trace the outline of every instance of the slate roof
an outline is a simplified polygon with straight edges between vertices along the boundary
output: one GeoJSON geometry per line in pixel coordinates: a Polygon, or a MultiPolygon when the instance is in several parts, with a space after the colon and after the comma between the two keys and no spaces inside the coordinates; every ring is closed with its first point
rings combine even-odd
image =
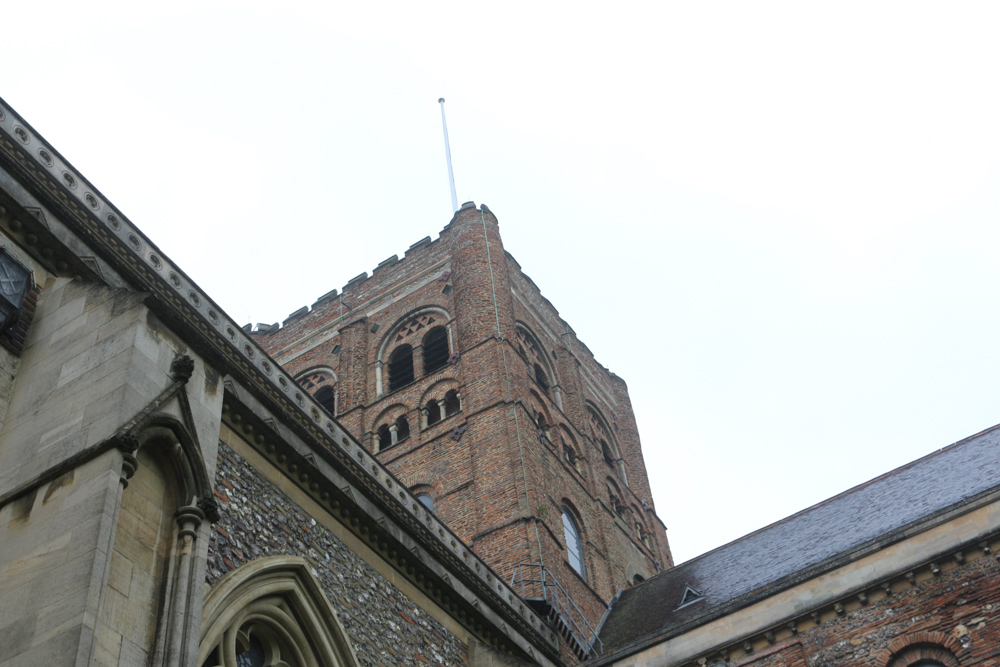
{"type": "Polygon", "coordinates": [[[858,550],[899,540],[907,527],[971,503],[1000,487],[1000,429],[999,425],[937,451],[664,572],[624,592],[614,604],[599,634],[607,653],[597,663],[634,652],[717,617],[824,570],[839,566],[858,550]],[[702,600],[678,608],[688,585],[703,596],[702,600]]]}

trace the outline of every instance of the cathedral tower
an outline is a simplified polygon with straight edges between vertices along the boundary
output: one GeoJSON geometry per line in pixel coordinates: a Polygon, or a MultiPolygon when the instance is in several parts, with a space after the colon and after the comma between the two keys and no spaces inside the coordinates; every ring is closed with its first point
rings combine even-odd
{"type": "Polygon", "coordinates": [[[503,246],[495,214],[470,202],[462,206],[436,241],[426,238],[413,244],[402,259],[392,256],[375,268],[290,316],[281,327],[258,325],[256,340],[427,505],[497,572],[565,628],[566,637],[584,645],[616,592],[673,565],[664,528],[654,508],[626,383],[602,367],[503,246]]]}

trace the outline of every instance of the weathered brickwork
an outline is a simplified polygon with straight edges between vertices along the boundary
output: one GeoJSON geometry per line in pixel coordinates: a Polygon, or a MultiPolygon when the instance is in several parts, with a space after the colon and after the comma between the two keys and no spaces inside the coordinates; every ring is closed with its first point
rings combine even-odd
{"type": "Polygon", "coordinates": [[[672,565],[664,526],[655,513],[627,388],[620,379],[600,365],[512,257],[504,251],[497,220],[489,210],[470,207],[459,211],[437,240],[417,242],[402,260],[387,259],[368,277],[362,275],[287,319],[282,327],[259,327],[257,339],[287,369],[299,377],[324,367],[337,376],[336,416],[411,489],[420,488],[434,497],[434,512],[506,579],[520,563],[542,563],[566,589],[595,626],[617,591],[672,565]],[[562,508],[570,508],[580,524],[586,579],[569,565],[562,521],[562,508]],[[424,335],[440,325],[448,330],[448,363],[428,373],[423,369],[424,335]],[[414,381],[393,390],[391,352],[403,344],[412,346],[414,381]],[[410,434],[395,444],[388,427],[398,428],[404,419],[410,434]],[[458,392],[458,410],[444,410],[448,392],[458,392]]]}
{"type": "Polygon", "coordinates": [[[730,647],[728,663],[720,657],[691,665],[711,664],[715,667],[804,667],[906,667],[922,659],[933,658],[949,667],[985,667],[1000,664],[1000,565],[993,553],[960,565],[945,563],[943,569],[952,568],[935,576],[925,571],[911,583],[904,580],[894,584],[889,595],[880,589],[869,592],[864,605],[857,599],[841,604],[839,611],[824,611],[816,621],[801,620],[795,625],[796,635],[788,629],[779,629],[772,635],[773,643],[759,639],[742,647],[730,647]]]}
{"type": "Polygon", "coordinates": [[[932,632],[938,643],[945,643],[963,665],[995,665],[1000,657],[1000,568],[995,557],[991,555],[960,566],[945,574],[929,577],[912,585],[900,582],[890,595],[825,622],[802,635],[803,649],[809,667],[837,667],[841,665],[862,665],[884,667],[887,659],[905,645],[924,642],[932,632]]]}
{"type": "Polygon", "coordinates": [[[225,573],[255,559],[275,555],[294,555],[306,558],[337,611],[339,619],[351,639],[360,663],[367,666],[399,665],[404,666],[441,665],[449,667],[469,664],[467,646],[389,582],[327,529],[318,523],[224,443],[220,443],[216,481],[222,516],[210,540],[207,579],[210,585],[217,583],[225,573]]]}

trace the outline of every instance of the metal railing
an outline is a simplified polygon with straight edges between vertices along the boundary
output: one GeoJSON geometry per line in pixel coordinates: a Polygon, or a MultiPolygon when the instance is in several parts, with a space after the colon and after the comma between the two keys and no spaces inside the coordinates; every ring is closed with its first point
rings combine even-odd
{"type": "Polygon", "coordinates": [[[545,566],[535,563],[521,563],[514,567],[510,586],[516,590],[519,585],[521,598],[527,600],[545,600],[551,609],[550,614],[556,622],[561,622],[577,645],[582,658],[603,653],[603,644],[597,636],[596,630],[589,622],[577,605],[551,572],[545,566]]]}

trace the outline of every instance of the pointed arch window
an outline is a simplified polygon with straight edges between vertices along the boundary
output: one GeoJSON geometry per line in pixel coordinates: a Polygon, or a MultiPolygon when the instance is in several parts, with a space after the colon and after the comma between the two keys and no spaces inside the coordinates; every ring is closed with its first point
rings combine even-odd
{"type": "Polygon", "coordinates": [[[567,553],[567,559],[571,567],[586,581],[586,570],[583,555],[583,548],[581,534],[576,522],[568,508],[562,507],[562,517],[567,553]]]}
{"type": "Polygon", "coordinates": [[[259,559],[232,571],[209,592],[204,607],[205,612],[198,661],[200,667],[356,667],[358,663],[347,636],[328,600],[303,559],[284,556],[259,559]]]}

